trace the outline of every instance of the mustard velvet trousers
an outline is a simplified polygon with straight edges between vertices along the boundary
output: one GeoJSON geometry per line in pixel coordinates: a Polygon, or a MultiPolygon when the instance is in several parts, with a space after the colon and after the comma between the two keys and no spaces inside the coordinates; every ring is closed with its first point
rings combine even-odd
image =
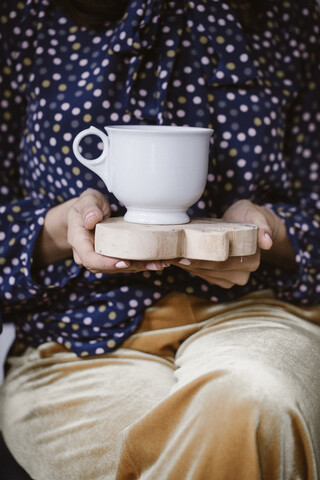
{"type": "Polygon", "coordinates": [[[21,350],[18,344],[8,359],[8,371],[1,391],[0,414],[1,426],[6,443],[17,460],[33,479],[40,480],[287,480],[320,479],[320,308],[299,308],[276,300],[267,291],[227,304],[215,305],[205,300],[173,293],[147,311],[140,329],[118,351],[102,356],[79,358],[55,343],[47,343],[36,349],[21,350]]]}

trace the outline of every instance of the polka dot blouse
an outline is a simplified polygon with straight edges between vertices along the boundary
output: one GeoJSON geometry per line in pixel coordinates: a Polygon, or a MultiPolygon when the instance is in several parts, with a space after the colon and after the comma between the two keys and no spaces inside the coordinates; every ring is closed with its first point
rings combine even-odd
{"type": "MultiPolygon", "coordinates": [[[[238,20],[237,6],[230,1],[214,0],[132,0],[121,22],[107,23],[102,31],[96,32],[78,27],[45,0],[2,0],[0,7],[0,102],[0,306],[2,321],[15,321],[18,337],[27,344],[35,346],[47,341],[60,342],[80,356],[104,353],[115,349],[137,328],[145,309],[172,290],[209,298],[214,302],[229,301],[255,290],[272,288],[278,298],[291,302],[307,304],[319,303],[320,289],[319,167],[320,163],[320,57],[319,13],[314,0],[269,0],[266,14],[254,32],[244,32],[238,20]],[[210,151],[210,164],[207,185],[203,196],[189,211],[191,216],[221,217],[228,206],[240,199],[247,199],[273,209],[283,219],[296,254],[298,269],[293,274],[263,264],[251,277],[247,285],[226,290],[208,283],[176,267],[170,267],[161,272],[94,274],[74,263],[72,258],[51,265],[35,273],[31,271],[33,250],[47,211],[54,206],[80,194],[88,187],[99,189],[109,198],[114,216],[124,215],[124,209],[108,191],[96,175],[78,163],[72,152],[72,141],[79,131],[91,125],[101,128],[106,124],[148,124],[187,125],[214,128],[215,132],[210,151]]],[[[88,137],[84,146],[86,157],[95,158],[100,147],[95,137],[88,137]]]]}

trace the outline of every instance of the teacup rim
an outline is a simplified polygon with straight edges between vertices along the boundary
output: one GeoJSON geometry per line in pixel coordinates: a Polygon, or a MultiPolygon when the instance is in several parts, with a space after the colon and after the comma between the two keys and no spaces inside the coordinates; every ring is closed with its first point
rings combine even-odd
{"type": "Polygon", "coordinates": [[[120,125],[110,125],[104,126],[105,131],[112,130],[120,130],[118,131],[127,130],[140,132],[142,131],[147,133],[151,133],[156,131],[159,133],[174,133],[178,132],[182,133],[187,132],[191,134],[194,133],[207,133],[211,132],[211,135],[214,131],[214,129],[205,127],[186,126],[166,125],[143,125],[139,124],[135,125],[131,124],[126,125],[122,124],[120,125]]]}

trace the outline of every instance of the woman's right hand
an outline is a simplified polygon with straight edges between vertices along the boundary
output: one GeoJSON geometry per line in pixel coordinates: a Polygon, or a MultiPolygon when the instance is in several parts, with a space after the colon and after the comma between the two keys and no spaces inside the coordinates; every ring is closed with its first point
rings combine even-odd
{"type": "Polygon", "coordinates": [[[94,273],[114,273],[124,271],[132,273],[147,270],[160,270],[167,265],[163,262],[154,262],[130,261],[103,256],[94,251],[94,226],[104,218],[108,218],[111,212],[108,200],[102,193],[94,189],[87,189],[80,196],[65,202],[49,210],[45,218],[43,228],[38,238],[34,253],[33,269],[38,269],[60,260],[66,259],[73,255],[74,261],[94,273]]]}

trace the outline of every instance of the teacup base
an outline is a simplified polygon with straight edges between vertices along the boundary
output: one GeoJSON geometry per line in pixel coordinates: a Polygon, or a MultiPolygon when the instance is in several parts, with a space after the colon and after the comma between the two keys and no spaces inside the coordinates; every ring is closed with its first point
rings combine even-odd
{"type": "Polygon", "coordinates": [[[190,222],[190,218],[186,212],[182,210],[168,210],[164,211],[147,209],[132,209],[128,208],[126,214],[124,215],[124,219],[126,222],[143,224],[156,225],[166,225],[185,224],[190,222]]]}

